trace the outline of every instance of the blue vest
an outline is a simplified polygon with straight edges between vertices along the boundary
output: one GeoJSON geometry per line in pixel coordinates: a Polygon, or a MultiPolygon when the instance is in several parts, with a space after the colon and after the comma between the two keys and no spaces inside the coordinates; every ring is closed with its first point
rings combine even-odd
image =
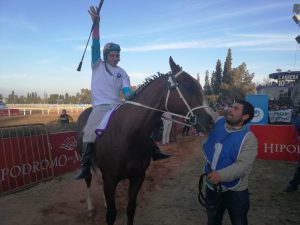
{"type": "MultiPolygon", "coordinates": [[[[225,118],[223,117],[216,121],[214,128],[208,136],[207,141],[203,145],[204,153],[207,160],[205,164],[204,169],[207,174],[212,171],[215,171],[227,167],[235,162],[240,152],[242,143],[246,135],[249,131],[249,126],[244,126],[242,130],[228,132],[225,127],[225,118]]],[[[221,187],[229,189],[235,187],[240,181],[240,177],[234,180],[229,182],[221,182],[221,187]]]]}

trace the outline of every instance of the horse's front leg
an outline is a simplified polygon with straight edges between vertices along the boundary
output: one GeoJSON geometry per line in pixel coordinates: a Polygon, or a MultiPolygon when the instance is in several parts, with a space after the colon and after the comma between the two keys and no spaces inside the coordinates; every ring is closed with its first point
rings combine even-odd
{"type": "Polygon", "coordinates": [[[111,178],[107,178],[103,177],[103,186],[106,203],[107,208],[106,215],[106,219],[107,225],[113,225],[116,219],[117,213],[116,214],[115,198],[115,194],[116,190],[117,182],[113,181],[111,178]]]}
{"type": "Polygon", "coordinates": [[[145,177],[145,172],[142,173],[138,175],[134,176],[133,176],[129,178],[129,198],[127,208],[127,225],[133,225],[134,217],[136,206],[136,204],[137,196],[142,185],[145,177]]]}
{"type": "Polygon", "coordinates": [[[93,217],[95,214],[95,209],[92,201],[91,190],[92,175],[90,171],[85,178],[85,180],[87,187],[87,204],[88,208],[87,209],[87,213],[88,217],[93,217]]]}

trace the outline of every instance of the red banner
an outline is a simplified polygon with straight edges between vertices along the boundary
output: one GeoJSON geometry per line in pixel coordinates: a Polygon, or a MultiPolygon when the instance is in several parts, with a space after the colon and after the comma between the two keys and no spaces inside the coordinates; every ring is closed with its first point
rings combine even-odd
{"type": "Polygon", "coordinates": [[[19,136],[7,138],[0,138],[0,193],[14,191],[26,186],[28,186],[59,175],[76,170],[79,166],[80,158],[77,149],[77,136],[76,132],[69,132],[65,133],[59,133],[47,135],[41,135],[19,136]]]}
{"type": "Polygon", "coordinates": [[[53,176],[53,170],[51,167],[51,155],[48,149],[47,136],[43,135],[36,136],[35,134],[31,136],[13,137],[1,139],[0,140],[0,192],[4,192],[14,190],[46,179],[53,176]]]}
{"type": "Polygon", "coordinates": [[[258,159],[271,160],[294,161],[298,161],[298,154],[300,154],[300,143],[298,139],[298,133],[294,126],[290,125],[251,125],[250,128],[255,135],[258,141],[258,159]]]}
{"type": "Polygon", "coordinates": [[[50,140],[52,147],[52,157],[54,168],[54,175],[56,176],[67,172],[71,172],[74,171],[79,168],[80,163],[80,157],[78,152],[77,143],[77,133],[75,132],[68,132],[66,133],[62,133],[50,134],[50,140]]]}
{"type": "Polygon", "coordinates": [[[20,115],[20,113],[19,109],[0,109],[0,116],[16,116],[20,115]]]}

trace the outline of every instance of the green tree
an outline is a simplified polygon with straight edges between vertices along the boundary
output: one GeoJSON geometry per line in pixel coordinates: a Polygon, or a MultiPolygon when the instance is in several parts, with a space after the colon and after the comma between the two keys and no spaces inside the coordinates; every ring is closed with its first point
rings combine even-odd
{"type": "Polygon", "coordinates": [[[79,98],[79,103],[86,104],[90,104],[91,102],[91,91],[88,89],[81,89],[81,92],[79,98]]]}
{"type": "Polygon", "coordinates": [[[211,89],[212,94],[216,94],[215,90],[216,78],[216,74],[214,70],[211,75],[211,79],[210,83],[211,89]]]}
{"type": "Polygon", "coordinates": [[[222,79],[222,83],[226,83],[230,85],[232,81],[231,77],[232,67],[232,53],[230,48],[229,47],[227,54],[226,61],[225,59],[223,74],[222,79]]]}
{"type": "Polygon", "coordinates": [[[18,96],[14,94],[16,93],[13,91],[12,90],[11,94],[8,95],[7,103],[10,104],[14,104],[18,103],[18,96]]]}
{"type": "Polygon", "coordinates": [[[218,95],[220,94],[220,89],[222,81],[222,65],[220,59],[217,60],[216,69],[214,73],[213,72],[214,78],[214,83],[211,83],[212,90],[213,94],[218,95]]]}
{"type": "Polygon", "coordinates": [[[18,103],[21,104],[26,104],[27,102],[27,98],[25,96],[21,95],[18,99],[18,103]]]}
{"type": "Polygon", "coordinates": [[[26,99],[26,103],[29,103],[27,104],[31,103],[31,96],[28,91],[26,99]]]}
{"type": "Polygon", "coordinates": [[[49,98],[48,99],[48,104],[57,104],[59,97],[59,95],[57,94],[50,94],[49,98]]]}
{"type": "Polygon", "coordinates": [[[65,104],[69,104],[70,102],[70,95],[67,93],[65,93],[64,99],[65,101],[64,102],[65,104]]]}
{"type": "Polygon", "coordinates": [[[256,89],[255,87],[255,83],[252,81],[254,77],[254,73],[249,72],[245,63],[242,63],[241,65],[236,68],[233,69],[231,75],[232,79],[232,83],[231,85],[224,83],[222,83],[222,89],[225,90],[228,95],[223,97],[227,102],[231,102],[238,99],[245,99],[246,94],[254,94],[256,89]]]}
{"type": "Polygon", "coordinates": [[[209,72],[210,71],[206,70],[205,75],[205,83],[203,88],[204,90],[205,95],[211,95],[212,93],[210,84],[209,79],[209,72]]]}

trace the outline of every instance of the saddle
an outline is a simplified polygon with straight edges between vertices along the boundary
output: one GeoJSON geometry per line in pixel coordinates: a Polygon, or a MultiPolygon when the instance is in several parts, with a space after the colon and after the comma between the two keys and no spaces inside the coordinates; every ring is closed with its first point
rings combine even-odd
{"type": "Polygon", "coordinates": [[[99,138],[100,135],[101,137],[101,135],[106,129],[112,117],[114,112],[121,106],[119,105],[114,106],[111,110],[110,110],[105,113],[95,131],[95,132],[99,138]]]}

